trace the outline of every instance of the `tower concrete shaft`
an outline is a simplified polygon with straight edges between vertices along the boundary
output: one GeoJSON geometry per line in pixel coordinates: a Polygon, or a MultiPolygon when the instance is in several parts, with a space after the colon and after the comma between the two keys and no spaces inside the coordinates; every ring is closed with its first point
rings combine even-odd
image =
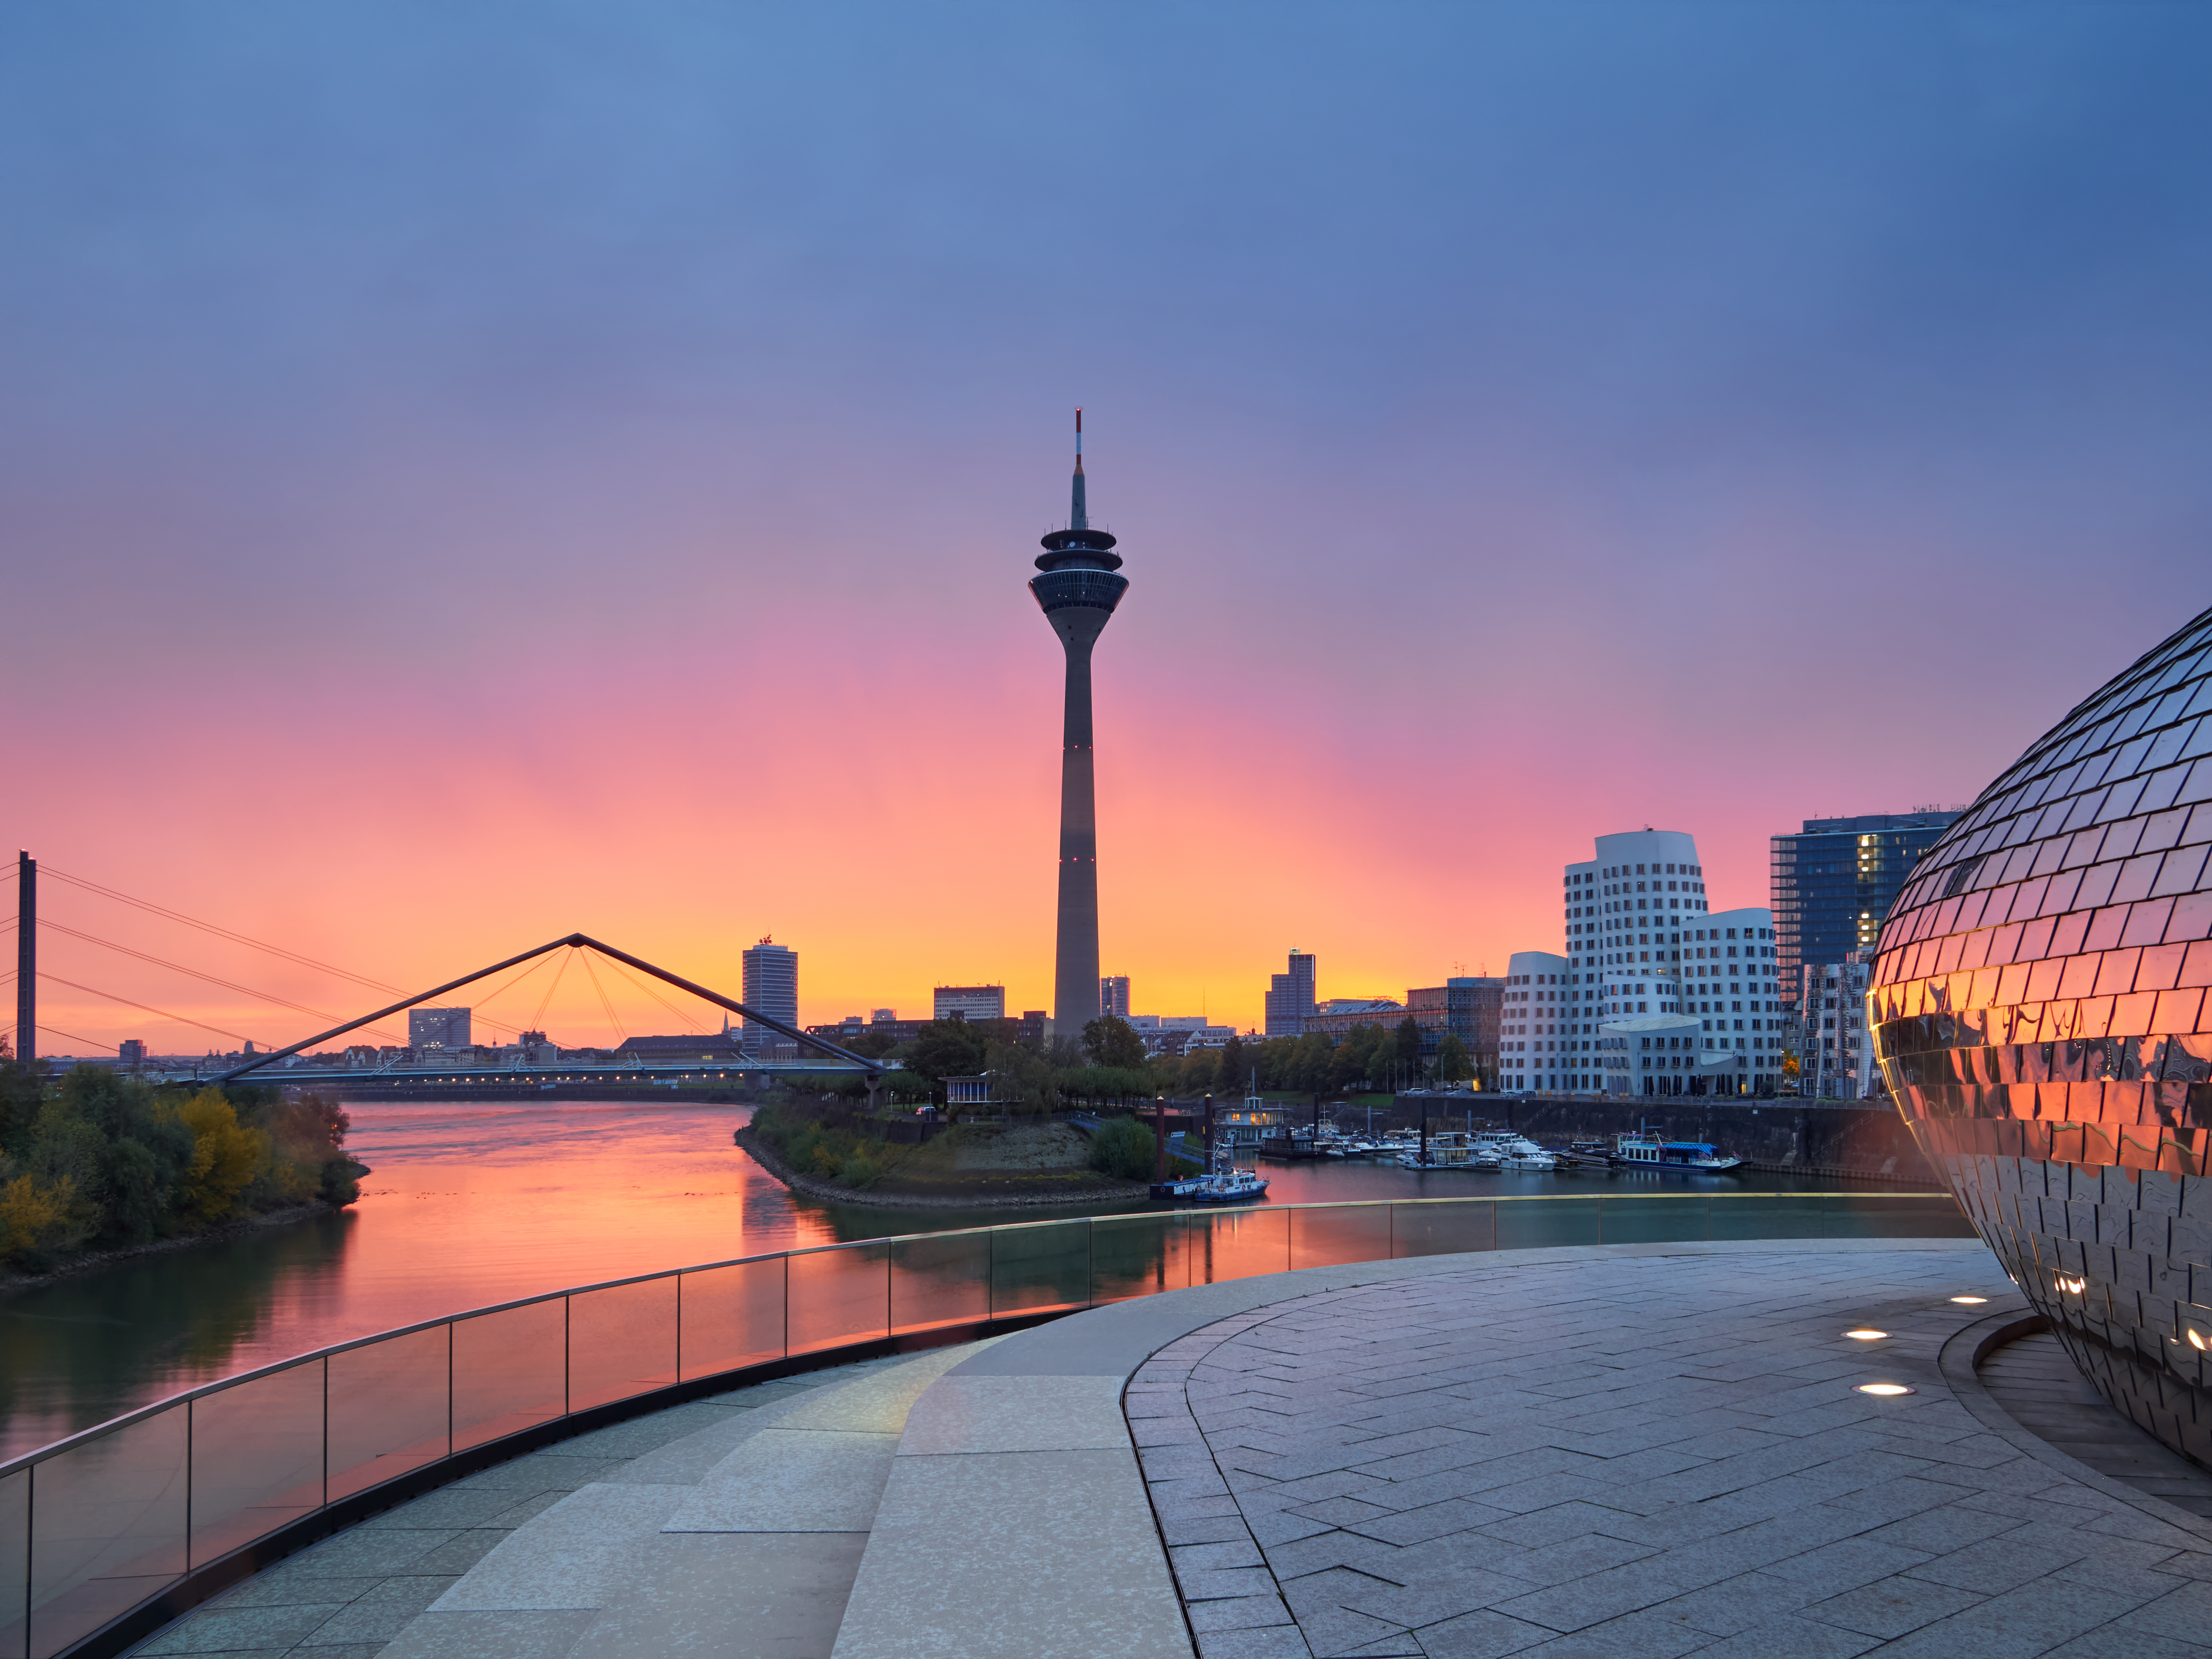
{"type": "Polygon", "coordinates": [[[1093,647],[1130,583],[1117,573],[1122,561],[1113,550],[1116,538],[1089,526],[1080,446],[1079,410],[1070,527],[1043,538],[1044,553],[1035,561],[1040,573],[1029,584],[1065,651],[1063,758],[1053,1021],[1057,1033],[1073,1036],[1099,1013],[1099,939],[1097,826],[1091,660],[1093,647]]]}

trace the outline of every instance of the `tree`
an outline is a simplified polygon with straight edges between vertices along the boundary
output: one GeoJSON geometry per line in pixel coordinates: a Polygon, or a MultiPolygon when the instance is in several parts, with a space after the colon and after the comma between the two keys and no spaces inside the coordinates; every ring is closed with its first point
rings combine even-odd
{"type": "Polygon", "coordinates": [[[1225,1096],[1234,1096],[1242,1099],[1250,1064],[1241,1039],[1233,1033],[1220,1050],[1217,1066],[1217,1073],[1219,1091],[1225,1096]]]}
{"type": "Polygon", "coordinates": [[[1083,1033],[1083,1046],[1095,1066],[1137,1071],[1146,1066],[1146,1057],[1143,1041],[1126,1020],[1109,1014],[1086,1023],[1083,1033]]]}
{"type": "Polygon", "coordinates": [[[1370,1079],[1376,1052],[1387,1037],[1379,1028],[1370,1025],[1354,1026],[1330,1054],[1326,1087],[1331,1091],[1341,1091],[1358,1081],[1370,1079]]]}
{"type": "Polygon", "coordinates": [[[43,1101],[45,1062],[38,1060],[27,1065],[15,1059],[7,1037],[0,1035],[0,1155],[21,1150],[43,1101]]]}
{"type": "Polygon", "coordinates": [[[989,1045],[985,1035],[976,1027],[963,1020],[944,1019],[933,1022],[916,1036],[904,1058],[906,1067],[928,1080],[934,1091],[945,1077],[977,1075],[984,1069],[989,1045]]]}
{"type": "Polygon", "coordinates": [[[1048,1116],[1058,1101],[1057,1077],[1052,1066],[1042,1056],[1017,1041],[992,1044],[984,1059],[987,1069],[996,1076],[998,1096],[1007,1103],[1009,1114],[1024,1113],[1048,1116]]]}
{"type": "Polygon", "coordinates": [[[1437,1059],[1437,1074],[1440,1079],[1453,1084],[1472,1076],[1471,1058],[1462,1041],[1455,1034],[1448,1034],[1440,1044],[1437,1059]]]}
{"type": "Polygon", "coordinates": [[[1398,1026],[1395,1032],[1396,1058],[1406,1066],[1413,1075],[1418,1077],[1421,1072],[1421,1059],[1424,1044],[1424,1035],[1418,1023],[1409,1015],[1398,1026]]]}
{"type": "Polygon", "coordinates": [[[1187,1095],[1196,1095],[1213,1091],[1219,1079],[1219,1055],[1217,1050],[1201,1048],[1189,1052],[1182,1060],[1180,1074],[1180,1091],[1187,1095]]]}

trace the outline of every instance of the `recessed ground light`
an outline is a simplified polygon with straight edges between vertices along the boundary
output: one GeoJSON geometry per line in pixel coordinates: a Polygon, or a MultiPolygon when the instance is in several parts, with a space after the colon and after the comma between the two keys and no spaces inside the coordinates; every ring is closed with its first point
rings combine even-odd
{"type": "Polygon", "coordinates": [[[1969,1295],[1962,1295],[1951,1297],[1951,1301],[1955,1304],[1972,1305],[1983,1304],[1988,1300],[1984,1297],[1969,1295]]]}
{"type": "Polygon", "coordinates": [[[1856,1391],[1883,1397],[1890,1397],[1912,1394],[1915,1390],[1905,1385],[1889,1382],[1876,1382],[1856,1386],[1856,1391]]]}
{"type": "Polygon", "coordinates": [[[1850,1339],[1865,1341],[1884,1339],[1889,1334],[1886,1332],[1869,1328],[1862,1328],[1846,1331],[1844,1334],[1850,1339]]]}

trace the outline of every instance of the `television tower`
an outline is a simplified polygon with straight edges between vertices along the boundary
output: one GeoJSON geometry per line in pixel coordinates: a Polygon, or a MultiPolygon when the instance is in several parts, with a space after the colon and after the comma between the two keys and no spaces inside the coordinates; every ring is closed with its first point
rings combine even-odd
{"type": "Polygon", "coordinates": [[[1045,536],[1029,586],[1063,645],[1066,658],[1061,813],[1053,1020],[1056,1034],[1075,1036],[1099,1013],[1100,962],[1097,867],[1097,836],[1091,664],[1092,647],[1130,584],[1118,571],[1122,561],[1113,550],[1115,537],[1089,526],[1081,452],[1081,412],[1076,410],[1076,450],[1069,527],[1045,536]]]}

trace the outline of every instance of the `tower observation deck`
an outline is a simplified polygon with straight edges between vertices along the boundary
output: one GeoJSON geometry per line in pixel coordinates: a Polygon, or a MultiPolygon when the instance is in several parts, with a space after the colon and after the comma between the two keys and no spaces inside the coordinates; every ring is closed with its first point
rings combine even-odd
{"type": "Polygon", "coordinates": [[[1054,1017],[1055,1032],[1073,1036],[1098,1014],[1100,956],[1097,870],[1097,836],[1091,664],[1092,647],[1128,587],[1112,534],[1090,527],[1081,453],[1081,417],[1078,410],[1070,526],[1045,536],[1029,586],[1065,648],[1066,665],[1054,1017]]]}

